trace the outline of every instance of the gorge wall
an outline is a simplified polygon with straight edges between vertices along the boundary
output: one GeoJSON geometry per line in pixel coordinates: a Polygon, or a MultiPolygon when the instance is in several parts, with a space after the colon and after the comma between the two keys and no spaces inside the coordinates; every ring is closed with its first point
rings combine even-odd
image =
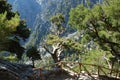
{"type": "MultiPolygon", "coordinates": [[[[27,43],[26,42],[26,47],[33,46],[37,46],[47,33],[49,33],[49,29],[51,25],[49,21],[50,17],[51,17],[57,14],[57,13],[61,13],[64,14],[65,18],[65,21],[66,25],[65,23],[66,28],[69,28],[68,21],[69,17],[69,13],[70,9],[75,7],[79,4],[84,4],[86,7],[86,0],[8,0],[11,5],[12,3],[13,9],[14,11],[18,11],[20,14],[21,18],[26,20],[27,22],[28,27],[31,28],[31,32],[32,31],[29,39],[27,43]]],[[[90,0],[91,2],[91,7],[94,3],[98,2],[102,2],[102,0],[90,0]]],[[[68,33],[72,31],[67,31],[68,33]]]]}

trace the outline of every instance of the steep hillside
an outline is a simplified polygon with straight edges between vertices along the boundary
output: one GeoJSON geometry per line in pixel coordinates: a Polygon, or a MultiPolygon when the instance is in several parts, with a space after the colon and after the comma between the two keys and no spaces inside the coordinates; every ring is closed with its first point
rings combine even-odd
{"type": "Polygon", "coordinates": [[[13,9],[14,11],[18,11],[20,14],[21,18],[26,20],[27,22],[28,27],[29,27],[33,30],[34,29],[34,25],[36,17],[41,11],[41,10],[39,2],[38,4],[39,0],[38,1],[38,2],[36,0],[8,0],[11,5],[12,3],[13,9]]]}
{"type": "MultiPolygon", "coordinates": [[[[32,32],[29,40],[26,45],[27,46],[37,45],[41,40],[44,36],[45,34],[49,33],[49,30],[50,26],[51,26],[49,21],[50,17],[56,15],[57,13],[61,13],[64,14],[65,18],[65,23],[67,24],[63,25],[68,28],[69,28],[68,24],[67,21],[68,23],[69,13],[70,9],[77,6],[78,4],[82,4],[86,5],[86,0],[8,0],[13,6],[13,10],[18,10],[20,14],[22,19],[26,19],[27,21],[28,26],[32,29],[32,32]]],[[[102,2],[102,0],[90,0],[91,2],[91,6],[95,3],[99,1],[100,2],[102,2]]],[[[69,32],[68,33],[72,31],[68,31],[65,33],[69,32]]]]}
{"type": "Polygon", "coordinates": [[[29,44],[32,45],[38,45],[36,44],[40,43],[41,39],[45,36],[45,34],[49,33],[49,28],[51,27],[51,23],[49,22],[50,18],[51,17],[57,14],[57,13],[61,13],[65,16],[65,20],[66,24],[63,26],[69,27],[67,23],[69,16],[69,12],[71,8],[76,6],[78,6],[76,5],[81,3],[81,1],[75,0],[70,0],[72,1],[66,0],[42,0],[41,3],[41,12],[39,16],[37,17],[35,27],[34,25],[34,29],[35,29],[31,35],[31,36],[28,43],[27,42],[27,46],[29,46],[29,44]]]}

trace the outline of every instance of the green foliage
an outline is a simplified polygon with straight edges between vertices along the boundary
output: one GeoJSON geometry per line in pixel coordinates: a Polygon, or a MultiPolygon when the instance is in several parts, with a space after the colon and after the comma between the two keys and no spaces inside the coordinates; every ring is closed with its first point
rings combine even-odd
{"type": "Polygon", "coordinates": [[[45,56],[43,59],[43,56],[41,61],[36,61],[36,67],[40,68],[41,66],[41,68],[44,67],[44,69],[46,65],[47,70],[49,67],[49,69],[53,67],[49,65],[54,65],[54,63],[53,59],[49,56],[45,56]]]}
{"type": "Polygon", "coordinates": [[[62,38],[54,35],[48,35],[48,37],[46,41],[47,44],[50,45],[51,45],[63,42],[63,49],[68,52],[73,53],[80,53],[83,48],[83,47],[80,43],[75,41],[76,40],[67,39],[63,37],[62,38]]]}
{"type": "MultiPolygon", "coordinates": [[[[119,67],[119,63],[115,62],[118,60],[115,58],[113,58],[111,54],[109,53],[111,52],[106,52],[102,50],[98,49],[93,49],[95,50],[92,50],[88,52],[84,55],[82,55],[82,60],[80,60],[84,63],[93,64],[106,67],[107,69],[107,67],[110,68],[111,68],[111,63],[112,65],[111,61],[116,63],[113,64],[116,66],[113,66],[114,71],[115,70],[119,70],[120,68],[119,67]]],[[[86,66],[88,69],[89,70],[93,73],[97,71],[97,68],[90,66],[86,66]]],[[[111,71],[105,70],[103,71],[109,72],[111,71]]]]}
{"type": "Polygon", "coordinates": [[[89,34],[86,34],[83,38],[81,38],[80,42],[83,44],[88,43],[90,41],[91,37],[90,38],[89,34]]]}
{"type": "Polygon", "coordinates": [[[85,26],[86,25],[85,22],[87,22],[82,20],[84,20],[86,15],[89,14],[88,11],[89,10],[82,5],[79,5],[74,9],[75,8],[71,9],[70,14],[69,23],[72,27],[73,26],[79,30],[82,30],[85,26]]]}
{"type": "Polygon", "coordinates": [[[60,13],[52,17],[51,18],[50,20],[53,25],[52,29],[52,33],[54,34],[50,34],[47,36],[47,40],[46,43],[51,45],[55,43],[63,42],[63,38],[60,37],[60,34],[64,33],[62,32],[63,28],[62,24],[64,23],[64,16],[60,13]]]}
{"type": "MultiPolygon", "coordinates": [[[[57,60],[57,59],[61,58],[59,57],[61,56],[53,57],[57,55],[59,55],[57,54],[61,55],[61,50],[62,51],[63,51],[68,54],[71,53],[71,54],[74,53],[78,53],[79,54],[80,53],[82,48],[81,44],[78,44],[80,43],[75,41],[75,40],[64,38],[66,37],[61,36],[63,33],[62,29],[63,31],[62,26],[63,28],[62,24],[64,23],[64,18],[62,14],[58,14],[54,16],[50,19],[51,23],[52,21],[53,27],[52,27],[54,31],[53,33],[55,34],[50,34],[48,35],[46,40],[46,44],[49,45],[50,48],[52,45],[52,49],[56,44],[58,46],[55,48],[59,47],[59,48],[55,50],[55,53],[54,52],[52,56],[52,52],[50,53],[51,55],[54,59],[55,63],[57,60]],[[60,52],[60,53],[57,53],[56,51],[58,50],[61,49],[60,52]],[[54,26],[56,29],[57,30],[54,30],[54,26]],[[55,60],[56,58],[56,61],[55,60]]],[[[62,59],[58,60],[59,61],[62,59]]],[[[48,49],[47,50],[48,52],[48,49]]]]}
{"type": "Polygon", "coordinates": [[[51,17],[50,21],[57,26],[60,27],[61,25],[64,21],[64,16],[63,15],[59,13],[60,14],[58,14],[55,16],[51,17]]]}
{"type": "Polygon", "coordinates": [[[0,0],[0,14],[3,13],[7,12],[6,16],[9,21],[12,17],[16,16],[15,15],[15,14],[16,13],[12,12],[12,6],[6,2],[8,1],[6,0],[0,0]]]}
{"type": "Polygon", "coordinates": [[[72,52],[75,53],[80,54],[82,49],[83,49],[83,46],[78,42],[74,40],[68,39],[66,41],[64,40],[65,41],[64,45],[63,45],[66,50],[71,52],[72,54],[72,52]]]}
{"type": "Polygon", "coordinates": [[[0,0],[0,38],[1,36],[0,41],[0,52],[3,51],[7,51],[11,53],[12,54],[16,54],[17,56],[17,58],[21,59],[21,57],[24,51],[24,48],[20,45],[19,40],[20,42],[20,38],[24,39],[24,40],[29,37],[30,31],[25,24],[26,23],[22,20],[20,18],[17,12],[12,12],[12,8],[11,5],[8,4],[6,0],[0,0]]]}
{"type": "Polygon", "coordinates": [[[41,61],[41,57],[38,50],[34,47],[30,47],[32,48],[28,49],[26,53],[28,57],[32,60],[33,67],[35,67],[35,63],[34,62],[35,60],[39,60],[40,59],[41,61]]]}
{"type": "Polygon", "coordinates": [[[102,51],[104,50],[96,49],[94,50],[92,50],[86,53],[84,53],[86,54],[82,56],[83,58],[82,57],[82,62],[87,63],[99,65],[103,66],[107,66],[106,63],[105,57],[109,59],[112,55],[108,54],[109,53],[102,51]],[[105,55],[106,54],[108,55],[105,55]]]}
{"type": "Polygon", "coordinates": [[[62,42],[65,40],[63,38],[59,38],[59,37],[55,35],[50,34],[47,36],[47,41],[45,42],[49,45],[51,45],[55,43],[62,42]]]}
{"type": "Polygon", "coordinates": [[[53,26],[51,30],[51,32],[59,36],[64,32],[64,29],[63,24],[65,21],[64,20],[64,16],[60,13],[50,18],[50,22],[54,25],[53,26]]]}
{"type": "Polygon", "coordinates": [[[118,6],[120,3],[120,1],[116,0],[112,0],[108,1],[107,0],[105,1],[101,4],[95,4],[94,7],[90,8],[84,7],[83,5],[79,5],[75,8],[71,9],[70,14],[69,23],[72,27],[76,28],[80,31],[86,31],[86,34],[84,35],[82,40],[80,41],[85,42],[90,40],[94,40],[94,42],[100,46],[104,51],[108,51],[119,60],[120,60],[120,50],[118,50],[120,47],[120,40],[118,36],[120,36],[120,13],[119,15],[120,7],[118,6]],[[88,38],[89,36],[89,40],[88,38]]]}
{"type": "Polygon", "coordinates": [[[8,36],[11,36],[12,35],[12,31],[13,33],[16,29],[16,28],[19,24],[20,19],[18,15],[16,14],[17,15],[10,20],[7,20],[6,15],[8,13],[4,12],[6,13],[0,14],[0,37],[3,37],[1,38],[0,39],[0,41],[6,40],[4,39],[8,36]]]}
{"type": "MultiPolygon", "coordinates": [[[[105,4],[107,5],[102,7],[105,9],[106,9],[105,12],[106,15],[111,18],[111,22],[113,27],[118,27],[120,25],[119,20],[120,22],[120,13],[119,15],[120,6],[119,8],[120,1],[116,0],[111,0],[111,2],[110,0],[108,4],[105,4]]],[[[120,28],[118,28],[119,29],[120,31],[120,28]]]]}
{"type": "Polygon", "coordinates": [[[29,27],[28,29],[26,23],[24,20],[21,20],[19,25],[18,25],[16,30],[15,33],[17,35],[23,39],[24,40],[28,38],[30,33],[29,27]]]}
{"type": "Polygon", "coordinates": [[[18,58],[15,57],[17,56],[11,55],[8,56],[3,58],[3,59],[15,62],[16,61],[18,61],[18,58]]]}
{"type": "Polygon", "coordinates": [[[32,59],[32,60],[36,60],[41,59],[39,52],[35,47],[30,47],[32,48],[28,49],[26,53],[28,57],[32,59]]]}

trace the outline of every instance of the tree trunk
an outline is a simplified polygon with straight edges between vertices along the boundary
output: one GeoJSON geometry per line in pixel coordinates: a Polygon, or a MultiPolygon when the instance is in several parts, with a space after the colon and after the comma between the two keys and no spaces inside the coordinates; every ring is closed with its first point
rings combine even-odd
{"type": "Polygon", "coordinates": [[[54,61],[54,63],[60,62],[60,61],[56,54],[51,54],[52,57],[54,61]]]}
{"type": "Polygon", "coordinates": [[[114,63],[116,62],[112,62],[111,66],[112,64],[111,68],[110,75],[112,75],[112,71],[114,67],[114,63]]]}
{"type": "Polygon", "coordinates": [[[32,64],[33,68],[35,68],[35,64],[33,58],[32,60],[32,64]]]}
{"type": "Polygon", "coordinates": [[[63,49],[62,48],[63,42],[59,42],[61,43],[53,44],[52,46],[53,50],[51,52],[44,44],[44,48],[49,54],[50,52],[50,54],[52,57],[55,63],[60,62],[60,54],[62,53],[63,49]]]}

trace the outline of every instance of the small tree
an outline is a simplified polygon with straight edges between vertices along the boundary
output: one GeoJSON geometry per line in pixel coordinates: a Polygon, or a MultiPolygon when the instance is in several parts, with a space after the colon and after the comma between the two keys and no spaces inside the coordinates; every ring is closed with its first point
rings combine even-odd
{"type": "Polygon", "coordinates": [[[65,30],[66,29],[62,26],[64,23],[64,16],[63,15],[59,13],[60,14],[58,14],[55,16],[54,16],[50,19],[52,26],[50,30],[51,30],[51,32],[48,36],[45,43],[44,47],[47,52],[50,53],[51,57],[52,56],[54,62],[56,63],[61,61],[61,57],[60,57],[62,53],[62,52],[66,52],[68,55],[69,52],[73,53],[71,52],[76,53],[80,53],[81,47],[81,45],[77,42],[74,40],[65,38],[63,35],[63,33],[65,30]]]}
{"type": "Polygon", "coordinates": [[[41,57],[38,50],[34,47],[30,47],[32,48],[28,49],[26,53],[28,57],[32,60],[32,64],[34,68],[35,66],[35,65],[34,61],[40,59],[41,59],[41,57]]]}

